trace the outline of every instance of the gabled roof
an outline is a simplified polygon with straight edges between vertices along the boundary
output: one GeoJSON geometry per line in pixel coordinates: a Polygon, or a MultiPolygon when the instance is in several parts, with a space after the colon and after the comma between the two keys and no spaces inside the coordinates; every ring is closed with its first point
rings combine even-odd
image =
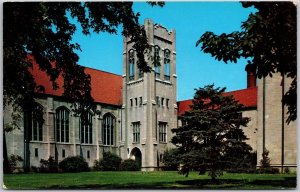
{"type": "MultiPolygon", "coordinates": [[[[246,108],[253,107],[257,107],[257,86],[253,87],[251,87],[246,89],[229,92],[224,93],[224,97],[225,96],[233,95],[236,100],[240,102],[239,103],[244,105],[246,108]]],[[[187,111],[191,110],[190,106],[193,104],[192,101],[192,99],[188,100],[186,100],[177,102],[178,108],[178,116],[179,116],[183,115],[185,111],[187,111]]]]}
{"type": "MultiPolygon", "coordinates": [[[[95,102],[113,105],[122,105],[122,76],[114,74],[94,69],[89,68],[85,68],[85,73],[91,75],[91,94],[95,102]]],[[[52,88],[52,84],[49,77],[45,72],[40,70],[38,65],[33,60],[33,66],[31,72],[34,78],[37,85],[42,85],[46,90],[42,93],[55,96],[62,96],[63,92],[64,92],[63,87],[63,78],[61,74],[56,81],[59,87],[59,88],[55,90],[52,88]]]]}

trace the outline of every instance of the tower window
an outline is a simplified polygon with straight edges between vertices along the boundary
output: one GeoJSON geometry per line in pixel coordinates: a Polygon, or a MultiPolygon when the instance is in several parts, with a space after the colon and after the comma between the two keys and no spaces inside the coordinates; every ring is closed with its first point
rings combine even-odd
{"type": "Polygon", "coordinates": [[[164,80],[169,81],[170,81],[170,51],[166,49],[164,52],[164,80]]]}
{"type": "Polygon", "coordinates": [[[142,106],[142,97],[140,97],[139,100],[139,106],[142,106]]]}
{"type": "Polygon", "coordinates": [[[163,105],[164,103],[164,98],[161,98],[161,106],[165,106],[163,105]]]}
{"type": "Polygon", "coordinates": [[[129,52],[129,61],[128,59],[129,65],[129,80],[134,80],[134,76],[135,70],[134,71],[135,66],[134,53],[133,49],[132,51],[131,49],[129,52]]]}
{"type": "Polygon", "coordinates": [[[132,123],[133,129],[133,142],[135,143],[139,143],[140,141],[140,122],[134,122],[132,123]]]}
{"type": "Polygon", "coordinates": [[[139,105],[138,104],[137,98],[135,98],[135,106],[139,105]]]}
{"type": "Polygon", "coordinates": [[[130,104],[131,108],[133,105],[133,101],[134,100],[130,99],[130,104]]]}
{"type": "Polygon", "coordinates": [[[156,96],[156,101],[157,107],[160,107],[160,100],[159,96],[156,96]]]}
{"type": "Polygon", "coordinates": [[[159,142],[161,142],[165,143],[166,141],[166,134],[167,136],[166,131],[167,123],[165,122],[159,122],[159,142]]]}
{"type": "Polygon", "coordinates": [[[166,106],[169,107],[169,99],[166,99],[166,106]]]}
{"type": "Polygon", "coordinates": [[[155,76],[156,78],[160,78],[160,58],[159,54],[160,50],[160,47],[156,45],[155,47],[154,45],[154,60],[155,72],[155,76]]]}

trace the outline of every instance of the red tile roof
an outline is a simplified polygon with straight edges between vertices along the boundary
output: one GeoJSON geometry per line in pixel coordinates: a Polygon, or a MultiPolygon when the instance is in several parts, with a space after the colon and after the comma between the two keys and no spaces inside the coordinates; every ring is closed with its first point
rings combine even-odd
{"type": "MultiPolygon", "coordinates": [[[[91,94],[95,102],[108,104],[115,105],[122,105],[122,76],[114,74],[94,69],[89,68],[85,68],[85,73],[91,75],[91,94]]],[[[34,61],[32,70],[30,70],[37,84],[44,86],[45,90],[44,94],[47,94],[55,96],[62,96],[63,92],[63,78],[61,74],[58,78],[57,83],[60,88],[53,90],[51,81],[49,77],[45,72],[40,70],[38,65],[34,61]]]]}
{"type": "MultiPolygon", "coordinates": [[[[256,87],[251,87],[246,89],[229,92],[224,93],[225,96],[232,95],[234,96],[234,98],[246,107],[257,107],[257,87],[255,86],[256,87]]],[[[190,106],[192,105],[192,99],[190,100],[179,101],[177,104],[178,104],[178,116],[179,116],[183,115],[185,111],[187,111],[191,110],[190,106]]]]}

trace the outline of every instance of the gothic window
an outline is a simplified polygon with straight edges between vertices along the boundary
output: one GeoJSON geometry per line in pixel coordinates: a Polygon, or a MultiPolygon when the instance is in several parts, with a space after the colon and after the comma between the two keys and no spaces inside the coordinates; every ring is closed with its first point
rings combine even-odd
{"type": "Polygon", "coordinates": [[[165,143],[166,141],[166,133],[167,123],[165,122],[159,122],[159,142],[161,142],[165,143]]]}
{"type": "Polygon", "coordinates": [[[166,106],[169,107],[169,99],[166,99],[166,106]]]}
{"type": "Polygon", "coordinates": [[[135,67],[134,52],[135,51],[131,50],[129,52],[129,80],[134,80],[135,67]]]}
{"type": "Polygon", "coordinates": [[[161,98],[161,106],[164,106],[164,98],[161,98]]]}
{"type": "Polygon", "coordinates": [[[42,141],[43,139],[43,125],[44,121],[43,116],[43,107],[40,105],[36,103],[35,103],[32,109],[31,120],[32,125],[31,129],[30,140],[33,141],[42,141]]]}
{"type": "Polygon", "coordinates": [[[164,80],[169,81],[170,81],[170,51],[166,49],[164,52],[164,80]]]}
{"type": "Polygon", "coordinates": [[[155,47],[154,45],[154,60],[155,72],[155,76],[156,78],[160,78],[160,61],[159,63],[160,59],[159,53],[160,51],[160,47],[156,45],[155,47]]]}
{"type": "Polygon", "coordinates": [[[92,129],[93,124],[92,121],[92,114],[88,112],[83,114],[82,113],[80,120],[80,130],[81,134],[80,135],[81,143],[87,144],[91,144],[93,143],[92,136],[93,136],[92,129]]]}
{"type": "Polygon", "coordinates": [[[56,118],[55,116],[56,124],[56,141],[59,142],[69,142],[69,112],[66,107],[61,107],[56,110],[56,118]]]}
{"type": "Polygon", "coordinates": [[[104,145],[114,145],[114,133],[115,119],[111,114],[107,113],[108,114],[105,114],[103,118],[102,129],[102,140],[104,145]]]}
{"type": "Polygon", "coordinates": [[[132,123],[133,129],[133,142],[135,143],[139,143],[140,141],[140,122],[134,122],[132,123]]]}

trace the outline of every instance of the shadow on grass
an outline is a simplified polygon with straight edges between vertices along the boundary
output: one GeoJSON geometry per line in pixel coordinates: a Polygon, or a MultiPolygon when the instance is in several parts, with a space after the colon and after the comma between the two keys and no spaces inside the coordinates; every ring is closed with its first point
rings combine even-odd
{"type": "Polygon", "coordinates": [[[296,177],[290,177],[288,178],[284,178],[284,180],[256,180],[248,182],[244,180],[230,179],[218,179],[218,183],[214,183],[209,179],[201,179],[181,181],[167,182],[145,183],[127,183],[126,185],[120,184],[93,184],[70,186],[61,186],[53,185],[46,189],[241,189],[239,188],[248,189],[263,189],[267,186],[271,187],[275,189],[289,189],[296,188],[296,177]]]}
{"type": "Polygon", "coordinates": [[[297,182],[296,177],[285,177],[284,180],[257,180],[250,182],[249,183],[249,184],[254,185],[255,185],[259,186],[268,184],[268,185],[281,187],[290,188],[296,188],[297,182]]]}

